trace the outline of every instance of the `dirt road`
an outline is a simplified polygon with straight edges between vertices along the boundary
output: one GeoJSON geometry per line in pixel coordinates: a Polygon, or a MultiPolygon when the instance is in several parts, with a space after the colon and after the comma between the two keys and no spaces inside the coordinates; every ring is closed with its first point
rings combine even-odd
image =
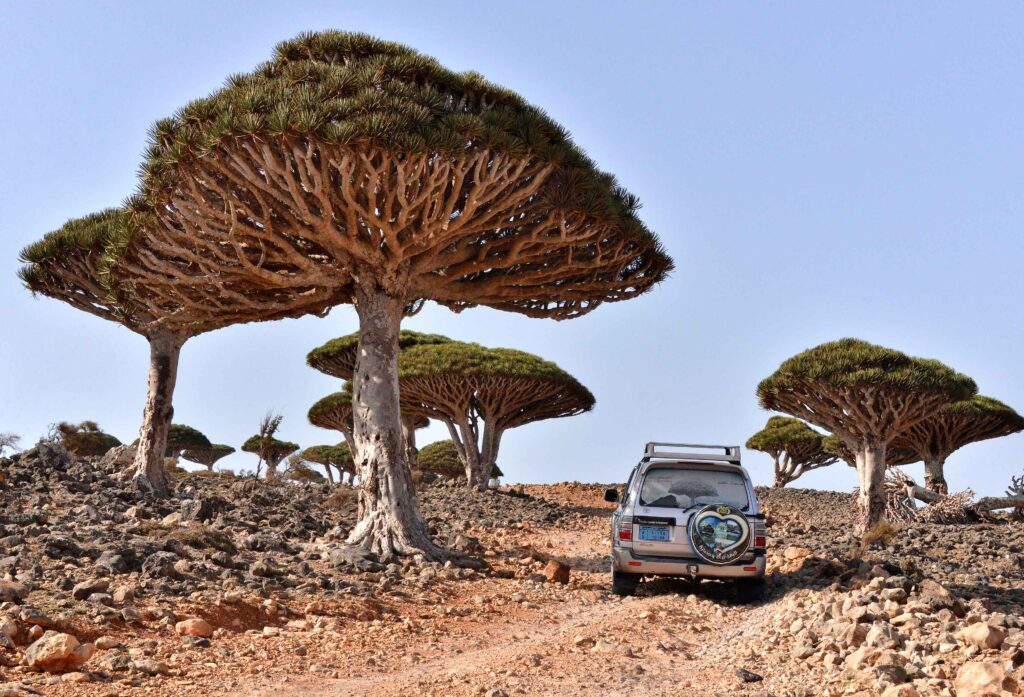
{"type": "MultiPolygon", "coordinates": [[[[760,608],[733,603],[731,591],[672,582],[651,583],[635,598],[620,599],[608,594],[607,545],[608,507],[593,498],[593,489],[578,492],[540,488],[535,493],[560,496],[576,513],[569,522],[543,529],[498,531],[499,539],[486,541],[505,550],[530,549],[567,561],[573,568],[569,586],[515,579],[488,578],[451,584],[437,603],[396,609],[400,613],[333,636],[307,637],[305,669],[248,679],[225,693],[235,695],[374,695],[582,695],[757,694],[768,690],[772,681],[746,684],[734,674],[741,667],[763,674],[770,673],[754,656],[733,655],[730,651],[745,636],[755,636],[760,608]]],[[[492,561],[525,564],[527,558],[512,556],[492,561]]]]}

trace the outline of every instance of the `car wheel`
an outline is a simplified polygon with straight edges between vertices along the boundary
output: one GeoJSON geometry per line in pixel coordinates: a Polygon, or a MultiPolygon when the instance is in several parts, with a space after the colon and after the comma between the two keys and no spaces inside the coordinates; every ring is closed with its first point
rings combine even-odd
{"type": "Polygon", "coordinates": [[[611,573],[612,579],[611,588],[613,594],[621,596],[630,596],[634,595],[640,580],[639,575],[633,574],[626,574],[613,569],[611,573]]]}

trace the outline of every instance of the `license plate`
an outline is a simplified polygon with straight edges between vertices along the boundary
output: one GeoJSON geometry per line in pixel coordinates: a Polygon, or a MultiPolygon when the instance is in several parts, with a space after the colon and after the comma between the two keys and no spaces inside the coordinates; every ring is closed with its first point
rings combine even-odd
{"type": "Polygon", "coordinates": [[[643,541],[655,541],[666,542],[670,540],[668,526],[639,525],[639,539],[643,541]]]}

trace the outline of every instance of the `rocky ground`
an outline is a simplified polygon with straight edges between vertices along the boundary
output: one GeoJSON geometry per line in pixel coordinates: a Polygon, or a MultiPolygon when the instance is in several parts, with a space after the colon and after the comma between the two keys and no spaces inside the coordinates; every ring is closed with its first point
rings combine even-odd
{"type": "Polygon", "coordinates": [[[636,597],[623,599],[608,594],[607,553],[610,506],[601,500],[602,486],[573,483],[470,494],[455,486],[433,483],[419,494],[434,537],[486,562],[480,571],[411,561],[387,567],[346,553],[340,543],[354,518],[354,496],[344,489],[195,475],[177,479],[175,498],[158,504],[144,500],[113,479],[117,460],[71,462],[60,449],[44,447],[0,463],[0,695],[516,695],[698,694],[703,695],[1015,695],[1024,679],[1024,524],[999,519],[964,525],[903,524],[865,551],[853,543],[847,494],[794,489],[760,492],[770,522],[769,593],[763,602],[743,605],[726,584],[645,581],[636,597]]]}

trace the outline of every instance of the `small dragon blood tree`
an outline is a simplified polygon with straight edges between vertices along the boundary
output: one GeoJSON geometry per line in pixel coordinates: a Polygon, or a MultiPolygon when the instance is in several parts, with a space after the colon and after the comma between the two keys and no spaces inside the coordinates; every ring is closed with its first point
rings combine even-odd
{"type": "Polygon", "coordinates": [[[944,466],[949,455],[964,446],[974,442],[1005,436],[1024,430],[1024,418],[1009,406],[990,397],[976,395],[968,399],[953,403],[937,411],[927,418],[908,427],[896,439],[895,444],[914,451],[917,460],[923,460],[925,467],[925,487],[942,495],[948,494],[948,487],[944,475],[944,466]]]}
{"type": "Polygon", "coordinates": [[[300,446],[296,443],[277,439],[273,437],[265,438],[257,434],[247,439],[241,446],[242,451],[259,455],[260,461],[257,471],[257,477],[259,473],[259,469],[264,462],[267,466],[266,478],[271,479],[277,477],[277,467],[287,457],[298,450],[300,446]]]}
{"type": "Polygon", "coordinates": [[[834,464],[840,458],[824,450],[823,443],[825,436],[811,428],[801,420],[790,417],[771,416],[763,429],[752,436],[746,443],[746,448],[768,453],[773,458],[774,468],[773,488],[780,488],[800,477],[805,472],[834,464]]]}
{"type": "Polygon", "coordinates": [[[106,433],[101,430],[96,422],[87,420],[77,424],[62,422],[57,425],[56,430],[63,448],[76,457],[101,456],[114,447],[121,445],[121,441],[114,436],[106,433]]]}
{"type": "Polygon", "coordinates": [[[860,484],[858,498],[860,517],[856,531],[862,536],[883,519],[885,512],[884,482],[887,446],[901,433],[953,402],[969,398],[977,392],[974,381],[937,361],[912,357],[897,351],[854,339],[844,339],[815,347],[786,360],[775,373],[760,383],[757,392],[761,407],[786,413],[828,430],[838,437],[854,456],[860,484]]]}
{"type": "Polygon", "coordinates": [[[194,462],[202,465],[212,472],[215,464],[222,458],[235,452],[235,448],[224,444],[210,444],[212,445],[201,447],[187,447],[181,452],[181,457],[191,462],[194,462]]]}
{"type": "MultiPolygon", "coordinates": [[[[466,469],[459,450],[452,440],[448,439],[429,444],[420,451],[418,470],[422,472],[442,475],[455,479],[465,478],[466,474],[466,469]]],[[[503,476],[503,471],[495,464],[489,475],[492,479],[503,476]]]]}
{"type": "Polygon", "coordinates": [[[154,218],[148,213],[145,201],[137,197],[128,208],[109,209],[81,218],[73,219],[22,251],[19,277],[32,292],[55,298],[85,312],[113,321],[146,338],[150,348],[149,382],[135,460],[128,474],[138,489],[163,498],[169,494],[169,481],[163,466],[173,411],[172,400],[181,348],[189,337],[242,321],[267,320],[313,313],[322,315],[336,302],[331,291],[296,285],[289,277],[265,278],[255,284],[250,276],[219,274],[185,248],[171,248],[156,237],[145,250],[132,243],[147,234],[156,234],[154,218]],[[195,275],[205,273],[202,283],[195,283],[195,275]]]}
{"type": "MultiPolygon", "coordinates": [[[[272,58],[248,74],[232,76],[221,90],[192,102],[154,126],[142,173],[141,200],[157,222],[124,244],[126,251],[163,249],[192,262],[190,281],[203,288],[219,287],[222,278],[237,279],[253,286],[287,281],[353,305],[359,320],[358,356],[353,380],[354,438],[360,482],[358,519],[347,542],[383,559],[411,553],[436,561],[451,556],[431,542],[413,491],[400,417],[397,363],[400,321],[429,299],[455,310],[481,305],[543,318],[576,318],[607,302],[635,298],[663,278],[673,265],[656,238],[637,217],[638,201],[598,168],[544,112],[475,73],[456,73],[407,47],[359,34],[325,32],[301,35],[278,46],[272,58]]],[[[247,318],[264,318],[255,308],[247,318]]],[[[244,312],[225,304],[223,312],[244,312]]]]}
{"type": "Polygon", "coordinates": [[[339,473],[339,483],[344,483],[344,476],[354,477],[355,473],[354,462],[348,444],[343,442],[335,445],[322,445],[312,446],[303,450],[300,454],[303,460],[321,465],[325,470],[329,483],[333,485],[335,481],[332,469],[337,469],[339,473]]]}

